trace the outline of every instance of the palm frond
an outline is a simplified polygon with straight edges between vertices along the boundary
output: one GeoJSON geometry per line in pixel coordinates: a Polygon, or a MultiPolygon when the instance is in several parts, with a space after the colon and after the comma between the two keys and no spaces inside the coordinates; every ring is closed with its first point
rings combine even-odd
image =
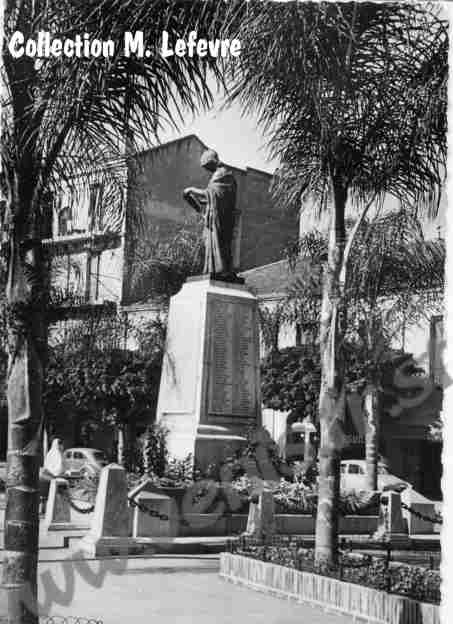
{"type": "Polygon", "coordinates": [[[220,37],[223,29],[236,27],[243,3],[185,2],[174,0],[87,0],[75,2],[67,0],[35,0],[32,10],[29,3],[8,2],[5,14],[5,41],[17,29],[27,38],[36,38],[38,31],[50,32],[55,37],[72,39],[80,33],[90,33],[91,39],[115,41],[115,54],[110,57],[69,57],[45,58],[38,61],[25,57],[13,60],[6,50],[2,77],[6,87],[2,103],[2,162],[9,203],[17,211],[36,213],[36,220],[41,219],[40,202],[43,193],[58,186],[62,179],[67,183],[85,174],[90,167],[100,169],[124,155],[126,136],[131,145],[137,144],[139,138],[148,144],[157,143],[162,129],[168,124],[177,125],[187,111],[193,113],[212,104],[212,94],[207,82],[210,75],[218,84],[223,82],[221,63],[211,56],[163,58],[159,53],[163,29],[167,31],[171,39],[183,37],[194,29],[200,37],[220,37]],[[152,53],[142,58],[124,56],[122,43],[126,32],[144,32],[144,47],[152,53]],[[27,179],[27,193],[22,196],[20,187],[27,179]]]}
{"type": "Polygon", "coordinates": [[[420,207],[432,212],[437,211],[440,190],[445,179],[448,57],[448,23],[441,19],[435,4],[381,3],[266,3],[251,6],[242,24],[239,35],[247,52],[230,69],[230,101],[239,100],[246,111],[258,113],[261,128],[267,133],[272,154],[282,162],[274,192],[281,205],[301,207],[301,197],[308,193],[315,196],[321,208],[326,206],[329,199],[331,176],[343,176],[352,197],[363,204],[373,196],[394,195],[404,206],[420,207]]]}

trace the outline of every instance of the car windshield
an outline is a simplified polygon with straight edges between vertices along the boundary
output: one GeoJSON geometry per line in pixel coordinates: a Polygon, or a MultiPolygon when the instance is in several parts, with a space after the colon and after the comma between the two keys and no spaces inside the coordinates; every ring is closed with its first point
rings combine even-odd
{"type": "Polygon", "coordinates": [[[106,457],[103,451],[95,451],[94,450],[93,455],[96,461],[106,461],[106,457]]]}
{"type": "Polygon", "coordinates": [[[350,464],[349,467],[349,471],[348,469],[349,474],[364,474],[364,470],[363,469],[360,465],[356,464],[350,464]]]}

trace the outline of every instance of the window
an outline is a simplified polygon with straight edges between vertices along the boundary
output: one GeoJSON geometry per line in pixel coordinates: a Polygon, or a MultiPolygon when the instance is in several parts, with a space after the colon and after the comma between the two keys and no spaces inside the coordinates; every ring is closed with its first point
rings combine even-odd
{"type": "Polygon", "coordinates": [[[99,254],[93,254],[89,260],[90,264],[90,290],[89,295],[90,301],[97,301],[99,297],[99,288],[100,284],[99,279],[101,256],[100,252],[99,254]]]}
{"type": "Polygon", "coordinates": [[[101,451],[95,451],[93,454],[95,460],[100,461],[104,461],[107,459],[105,453],[101,451]]]}
{"type": "Polygon", "coordinates": [[[65,454],[65,458],[67,459],[71,459],[72,457],[72,451],[66,451],[65,454]]]}
{"type": "Polygon", "coordinates": [[[295,332],[296,333],[295,338],[296,346],[301,346],[302,342],[302,329],[300,323],[296,323],[295,332]]]}
{"type": "Polygon", "coordinates": [[[90,231],[102,232],[104,224],[104,212],[102,202],[102,188],[101,184],[93,184],[90,188],[89,213],[89,219],[90,231]]]}
{"type": "Polygon", "coordinates": [[[84,454],[80,452],[74,452],[73,455],[74,459],[82,460],[85,459],[84,454]]]}
{"type": "Polygon", "coordinates": [[[349,474],[365,474],[363,468],[357,464],[350,464],[349,467],[349,474]]]}
{"type": "Polygon", "coordinates": [[[65,236],[71,233],[72,227],[72,211],[70,206],[65,206],[61,208],[58,214],[58,236],[65,236]]]}
{"type": "Polygon", "coordinates": [[[344,474],[346,471],[346,467],[343,463],[343,465],[341,465],[340,470],[341,474],[344,474]]]}

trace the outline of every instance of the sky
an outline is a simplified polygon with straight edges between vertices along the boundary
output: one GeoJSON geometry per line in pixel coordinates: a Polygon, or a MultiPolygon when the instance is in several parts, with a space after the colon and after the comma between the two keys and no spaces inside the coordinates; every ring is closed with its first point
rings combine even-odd
{"type": "Polygon", "coordinates": [[[242,168],[247,166],[273,173],[278,164],[276,160],[269,160],[268,153],[265,147],[266,142],[256,124],[256,117],[249,116],[245,117],[241,115],[241,110],[239,104],[234,104],[230,108],[222,110],[222,96],[217,95],[212,109],[195,117],[188,115],[187,122],[179,127],[179,131],[168,131],[161,134],[161,141],[165,142],[189,134],[196,134],[207,146],[216,150],[221,160],[230,165],[242,168]]]}

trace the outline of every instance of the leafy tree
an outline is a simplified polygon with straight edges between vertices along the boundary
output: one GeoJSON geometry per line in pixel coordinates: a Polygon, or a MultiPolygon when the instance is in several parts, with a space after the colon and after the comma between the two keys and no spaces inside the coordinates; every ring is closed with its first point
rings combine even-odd
{"type": "MultiPolygon", "coordinates": [[[[318,410],[320,373],[319,351],[302,347],[291,347],[277,351],[272,351],[261,362],[261,389],[263,405],[271,409],[290,412],[287,419],[288,424],[306,419],[312,423],[317,422],[317,414],[318,410]]],[[[304,446],[304,462],[314,460],[314,450],[313,443],[304,446]]]]}
{"type": "Polygon", "coordinates": [[[268,131],[273,154],[282,160],[276,192],[284,206],[302,205],[301,199],[314,199],[318,208],[329,212],[329,230],[326,267],[323,275],[320,329],[321,368],[320,417],[321,432],[319,498],[316,531],[316,557],[318,562],[335,562],[338,552],[339,450],[337,446],[336,423],[343,420],[345,401],[344,313],[347,303],[345,288],[351,249],[357,232],[371,208],[389,196],[414,210],[424,208],[435,213],[445,173],[448,29],[434,5],[370,3],[326,3],[253,4],[242,23],[240,35],[246,54],[241,55],[232,69],[232,98],[240,98],[246,111],[258,111],[261,125],[268,131]],[[351,232],[346,231],[346,207],[350,202],[357,218],[351,232]]]}
{"type": "Polygon", "coordinates": [[[68,417],[74,421],[74,429],[79,430],[85,425],[94,430],[106,424],[115,427],[118,433],[118,464],[123,465],[129,456],[132,447],[131,442],[137,421],[152,421],[156,411],[163,353],[164,338],[160,321],[150,322],[138,329],[140,338],[147,336],[140,344],[140,348],[134,352],[121,347],[126,327],[122,320],[111,314],[103,316],[96,315],[95,322],[89,318],[61,331],[65,339],[50,349],[43,396],[43,402],[46,415],[46,424],[54,435],[61,435],[62,427],[66,427],[68,417]],[[65,423],[60,419],[63,412],[66,416],[65,423]]]}
{"type": "Polygon", "coordinates": [[[9,621],[15,624],[38,622],[36,614],[38,530],[38,478],[42,407],[43,372],[46,356],[46,311],[48,299],[47,259],[40,239],[49,231],[47,201],[50,193],[59,191],[63,184],[80,194],[81,179],[88,185],[95,179],[102,182],[106,191],[104,199],[112,211],[120,210],[124,199],[125,181],[112,164],[124,155],[122,136],[127,138],[126,155],[130,156],[135,139],[156,140],[164,123],[176,124],[184,109],[194,112],[199,105],[209,105],[212,100],[206,73],[211,70],[215,79],[222,79],[215,57],[175,57],[170,63],[158,54],[162,31],[166,30],[171,38],[185,37],[192,29],[205,38],[218,37],[222,27],[229,28],[236,19],[235,6],[199,1],[188,3],[169,0],[113,0],[109,2],[90,0],[75,3],[69,0],[8,0],[4,5],[4,42],[2,74],[5,85],[2,95],[2,172],[1,187],[6,196],[6,208],[2,219],[3,240],[7,240],[8,280],[6,290],[10,364],[8,374],[8,401],[10,426],[3,586],[8,595],[9,621]],[[123,41],[125,32],[143,31],[145,48],[157,53],[142,59],[123,56],[122,45],[116,45],[114,56],[106,58],[63,57],[36,59],[25,55],[13,59],[6,45],[15,31],[23,33],[25,39],[35,39],[40,31],[70,39],[88,31],[93,39],[123,41]]]}

